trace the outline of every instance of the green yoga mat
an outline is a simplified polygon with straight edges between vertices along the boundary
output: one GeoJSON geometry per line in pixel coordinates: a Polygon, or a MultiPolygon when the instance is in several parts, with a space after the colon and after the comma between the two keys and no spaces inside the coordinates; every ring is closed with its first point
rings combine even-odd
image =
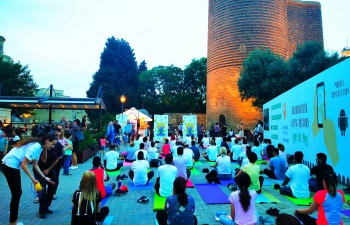
{"type": "Polygon", "coordinates": [[[215,165],[216,162],[211,162],[207,161],[208,164],[211,165],[215,165]]]}
{"type": "Polygon", "coordinates": [[[166,198],[161,197],[156,193],[154,193],[154,202],[153,211],[155,211],[164,210],[165,202],[166,202],[166,198]]]}
{"type": "Polygon", "coordinates": [[[313,196],[311,196],[307,199],[299,199],[287,196],[283,196],[285,197],[295,204],[295,205],[302,206],[309,206],[313,201],[313,196]]]}
{"type": "Polygon", "coordinates": [[[265,160],[258,160],[257,159],[256,164],[267,164],[269,163],[265,160]]]}
{"type": "Polygon", "coordinates": [[[193,168],[189,171],[191,171],[191,175],[197,175],[202,174],[195,168],[193,168]]]}
{"type": "Polygon", "coordinates": [[[109,176],[116,176],[120,175],[121,170],[117,170],[119,171],[106,171],[109,176]]]}
{"type": "Polygon", "coordinates": [[[196,162],[195,161],[195,166],[202,166],[204,164],[200,161],[196,162]]]}

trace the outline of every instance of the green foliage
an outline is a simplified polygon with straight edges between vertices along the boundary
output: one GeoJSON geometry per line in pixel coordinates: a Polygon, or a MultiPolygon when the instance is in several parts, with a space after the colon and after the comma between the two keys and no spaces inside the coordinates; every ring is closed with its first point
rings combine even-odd
{"type": "MultiPolygon", "coordinates": [[[[120,95],[125,95],[127,99],[124,104],[124,108],[138,107],[140,102],[140,95],[137,91],[139,86],[138,71],[138,67],[133,50],[128,43],[123,39],[117,39],[112,37],[107,39],[105,46],[100,58],[100,66],[97,72],[93,76],[93,80],[87,93],[87,97],[96,97],[100,86],[102,86],[103,92],[103,100],[108,111],[112,114],[120,113],[122,108],[120,100],[120,95]]],[[[92,112],[88,112],[90,118],[94,119],[98,117],[98,112],[92,112]]]]}
{"type": "Polygon", "coordinates": [[[79,143],[79,151],[84,151],[82,150],[88,149],[92,146],[96,145],[98,143],[94,138],[90,131],[88,130],[84,131],[83,132],[84,136],[84,140],[79,143]]]}
{"type": "Polygon", "coordinates": [[[306,42],[303,46],[299,46],[297,50],[289,60],[285,61],[283,58],[269,50],[263,50],[257,49],[250,53],[243,63],[240,77],[238,81],[238,86],[241,98],[244,100],[252,99],[252,105],[256,107],[261,108],[267,102],[297,85],[318,74],[336,64],[340,61],[338,54],[334,53],[331,54],[324,51],[322,44],[315,42],[306,42]]]}

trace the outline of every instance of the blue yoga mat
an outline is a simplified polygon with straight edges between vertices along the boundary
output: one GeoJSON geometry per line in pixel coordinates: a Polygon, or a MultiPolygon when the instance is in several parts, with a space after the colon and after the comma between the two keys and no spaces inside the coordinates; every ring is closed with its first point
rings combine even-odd
{"type": "Polygon", "coordinates": [[[106,203],[109,197],[110,196],[106,196],[106,197],[102,199],[101,203],[101,207],[105,206],[106,203]]]}
{"type": "Polygon", "coordinates": [[[154,188],[152,182],[150,182],[146,185],[140,186],[134,186],[133,182],[131,181],[130,181],[128,189],[130,190],[128,191],[139,190],[153,190],[154,188]]]}
{"type": "Polygon", "coordinates": [[[221,189],[217,184],[196,184],[196,187],[203,200],[206,204],[230,204],[228,197],[221,189]]]}
{"type": "Polygon", "coordinates": [[[278,180],[267,178],[265,178],[263,184],[263,186],[272,186],[277,183],[277,184],[281,185],[283,182],[283,180],[278,180]]]}
{"type": "Polygon", "coordinates": [[[114,218],[114,216],[107,216],[105,220],[103,221],[102,225],[111,225],[114,218]]]}

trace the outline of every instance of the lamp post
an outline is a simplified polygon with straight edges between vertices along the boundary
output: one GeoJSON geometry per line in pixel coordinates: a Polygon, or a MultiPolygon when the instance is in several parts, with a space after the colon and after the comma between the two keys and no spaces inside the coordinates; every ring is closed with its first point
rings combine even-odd
{"type": "Polygon", "coordinates": [[[123,114],[124,109],[123,111],[123,105],[126,101],[126,98],[123,94],[121,97],[120,95],[120,100],[122,104],[122,116],[123,114]]]}

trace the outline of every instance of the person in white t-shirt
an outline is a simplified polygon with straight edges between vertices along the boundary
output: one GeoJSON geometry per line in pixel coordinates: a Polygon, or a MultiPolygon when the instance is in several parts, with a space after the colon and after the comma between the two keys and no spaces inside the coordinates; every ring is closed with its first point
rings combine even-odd
{"type": "Polygon", "coordinates": [[[249,146],[246,138],[244,137],[243,136],[241,147],[241,151],[244,152],[246,151],[246,147],[249,146]]]}
{"type": "Polygon", "coordinates": [[[144,144],[142,143],[140,144],[140,148],[139,150],[135,152],[134,156],[134,160],[137,160],[137,156],[140,151],[142,151],[145,159],[149,161],[150,159],[148,152],[145,150],[144,149],[144,144]]]}
{"type": "Polygon", "coordinates": [[[232,155],[232,159],[235,163],[236,162],[238,158],[241,153],[242,152],[241,147],[239,144],[239,139],[235,139],[234,142],[235,144],[232,146],[231,151],[232,155]]]}
{"type": "Polygon", "coordinates": [[[187,170],[187,166],[188,160],[187,158],[183,156],[184,150],[181,146],[177,148],[177,155],[178,155],[173,161],[174,166],[176,167],[178,172],[178,176],[182,177],[187,180],[189,179],[191,174],[190,170],[187,170]]]}
{"type": "Polygon", "coordinates": [[[29,162],[33,162],[33,168],[45,181],[54,185],[55,183],[48,177],[42,172],[38,165],[39,158],[44,162],[46,162],[47,156],[47,151],[54,147],[57,142],[57,138],[55,134],[48,134],[40,138],[27,138],[15,144],[13,148],[3,157],[2,162],[2,171],[6,179],[11,192],[10,215],[10,224],[24,224],[18,221],[18,210],[22,191],[21,186],[21,175],[20,168],[22,168],[30,179],[35,186],[39,181],[34,178],[30,172],[28,166],[29,162]]]}
{"type": "Polygon", "coordinates": [[[260,160],[262,159],[261,149],[260,144],[258,140],[254,140],[254,145],[251,150],[257,155],[259,161],[260,160]]]}
{"type": "Polygon", "coordinates": [[[310,197],[309,185],[310,173],[310,169],[306,166],[302,164],[303,158],[303,153],[300,151],[298,151],[294,153],[294,159],[296,163],[296,164],[292,166],[288,169],[286,173],[286,177],[280,188],[280,194],[285,195],[296,198],[301,198],[306,199],[310,197]],[[290,183],[290,187],[286,186],[289,182],[290,183]]]}
{"type": "Polygon", "coordinates": [[[159,158],[159,152],[160,152],[155,146],[155,142],[152,141],[151,143],[151,147],[148,149],[148,153],[150,161],[150,167],[157,167],[162,164],[161,163],[161,162],[159,158]]]}
{"type": "Polygon", "coordinates": [[[241,153],[243,159],[242,162],[240,169],[241,169],[246,165],[250,163],[248,157],[252,151],[250,146],[247,146],[246,151],[241,153]]]}
{"type": "Polygon", "coordinates": [[[148,138],[146,137],[143,138],[144,150],[148,151],[149,147],[149,145],[148,138]]]}
{"type": "Polygon", "coordinates": [[[191,142],[192,140],[189,134],[187,135],[186,136],[184,140],[185,143],[189,145],[191,145],[191,142]]]}
{"type": "Polygon", "coordinates": [[[107,171],[117,171],[123,166],[123,162],[119,162],[118,164],[119,154],[119,153],[115,151],[116,146],[115,143],[111,143],[113,144],[110,144],[110,151],[109,151],[105,154],[104,161],[104,167],[105,167],[107,171]]]}
{"type": "Polygon", "coordinates": [[[278,145],[279,153],[279,157],[283,158],[285,161],[287,167],[288,169],[288,163],[286,154],[284,145],[280,143],[278,145]]]}
{"type": "Polygon", "coordinates": [[[206,149],[210,146],[209,141],[208,135],[206,134],[205,134],[203,139],[201,141],[200,147],[204,148],[205,149],[206,149]]]}
{"type": "Polygon", "coordinates": [[[179,145],[171,145],[171,146],[170,150],[172,155],[173,155],[173,158],[175,158],[179,155],[177,155],[177,151],[178,147],[182,147],[179,145]]]}
{"type": "Polygon", "coordinates": [[[129,176],[130,178],[133,182],[134,186],[138,186],[147,185],[149,181],[150,180],[151,180],[154,175],[154,173],[155,172],[151,171],[147,173],[147,171],[150,167],[149,163],[148,161],[144,159],[143,151],[139,151],[137,156],[137,160],[132,163],[131,169],[129,172],[129,176]]]}
{"type": "Polygon", "coordinates": [[[154,187],[157,194],[162,197],[168,197],[172,195],[173,191],[173,183],[175,179],[178,175],[178,172],[176,167],[172,165],[173,161],[173,157],[170,153],[165,156],[165,164],[161,166],[158,168],[157,179],[155,184],[154,187]]]}
{"type": "Polygon", "coordinates": [[[217,150],[217,146],[215,144],[214,140],[211,140],[210,142],[210,146],[205,150],[207,151],[202,153],[202,154],[204,158],[208,161],[215,162],[217,157],[218,152],[217,150]]]}
{"type": "Polygon", "coordinates": [[[228,180],[232,178],[232,170],[230,166],[230,161],[231,163],[230,157],[227,156],[227,150],[225,147],[221,147],[220,150],[220,157],[219,155],[216,159],[216,163],[215,164],[210,166],[210,167],[214,167],[215,171],[216,169],[218,173],[218,178],[221,180],[228,180]]]}
{"type": "Polygon", "coordinates": [[[187,168],[188,169],[192,169],[195,163],[195,159],[193,151],[190,149],[188,147],[187,143],[185,143],[183,144],[184,148],[184,152],[183,156],[188,159],[187,168]]]}

